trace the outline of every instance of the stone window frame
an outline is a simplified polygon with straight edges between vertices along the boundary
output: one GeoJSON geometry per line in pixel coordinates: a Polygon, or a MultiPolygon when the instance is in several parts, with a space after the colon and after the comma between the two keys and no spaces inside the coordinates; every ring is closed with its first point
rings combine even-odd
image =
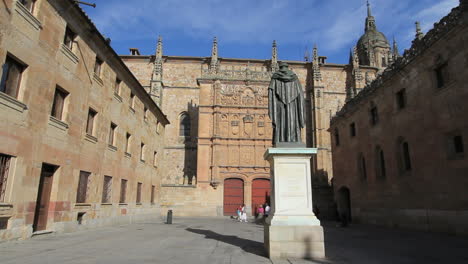
{"type": "Polygon", "coordinates": [[[374,155],[375,161],[375,167],[376,179],[381,180],[382,180],[386,179],[387,175],[387,166],[386,164],[384,151],[383,149],[380,145],[376,145],[375,150],[375,157],[374,155]]]}
{"type": "Polygon", "coordinates": [[[358,155],[357,160],[357,165],[359,178],[363,181],[366,181],[367,179],[367,167],[365,158],[363,153],[361,151],[358,155]]]}
{"type": "Polygon", "coordinates": [[[76,203],[80,204],[81,203],[85,203],[88,199],[89,190],[91,177],[91,172],[83,171],[79,171],[79,175],[76,198],[76,203]]]}
{"type": "Polygon", "coordinates": [[[56,87],[54,93],[53,101],[52,103],[50,116],[51,116],[58,120],[65,122],[67,115],[67,113],[69,98],[70,93],[62,87],[60,85],[56,85],[56,87]]]}
{"type": "Polygon", "coordinates": [[[412,169],[411,154],[410,147],[408,142],[404,137],[400,136],[399,136],[396,141],[396,157],[398,168],[399,174],[401,175],[410,173],[412,169]]]}
{"type": "Polygon", "coordinates": [[[112,203],[112,188],[113,178],[112,176],[104,175],[103,182],[103,187],[101,203],[103,204],[107,204],[112,203]]]}
{"type": "Polygon", "coordinates": [[[118,126],[118,125],[114,123],[111,120],[110,124],[109,129],[110,127],[108,138],[108,145],[114,147],[116,146],[116,134],[118,126]]]}
{"type": "Polygon", "coordinates": [[[379,122],[379,112],[377,107],[374,102],[372,102],[370,103],[369,114],[370,122],[371,126],[376,126],[379,122]]]}
{"type": "Polygon", "coordinates": [[[191,117],[189,113],[185,111],[179,114],[179,120],[178,125],[179,123],[179,127],[178,131],[179,137],[190,138],[191,136],[191,130],[192,126],[191,117]]]}
{"type": "Polygon", "coordinates": [[[124,151],[126,155],[126,156],[131,157],[131,152],[130,154],[131,148],[131,144],[132,136],[128,131],[126,134],[125,148],[124,151]]]}
{"type": "Polygon", "coordinates": [[[350,136],[351,138],[356,137],[357,133],[356,127],[356,123],[354,122],[352,122],[352,124],[351,122],[349,126],[350,130],[350,136]]]}
{"type": "Polygon", "coordinates": [[[340,137],[338,128],[335,128],[334,131],[333,135],[334,135],[335,146],[338,146],[336,147],[340,146],[340,137]]]}
{"type": "Polygon", "coordinates": [[[445,58],[440,53],[434,60],[433,67],[430,69],[433,82],[433,86],[434,86],[436,90],[441,90],[447,87],[452,83],[453,79],[450,73],[449,69],[450,65],[449,60],[445,58]]]}
{"type": "Polygon", "coordinates": [[[396,107],[398,111],[405,109],[407,106],[407,95],[406,88],[403,88],[399,90],[395,93],[395,99],[396,107]]]}
{"type": "Polygon", "coordinates": [[[27,69],[29,68],[28,65],[21,60],[19,58],[8,52],[7,53],[1,70],[0,89],[6,88],[0,91],[5,94],[16,100],[19,100],[20,91],[22,86],[23,86],[26,73],[27,69]],[[8,73],[6,67],[7,63],[12,64],[19,69],[19,77],[17,77],[18,80],[16,81],[14,89],[12,91],[15,93],[9,93],[7,87],[7,80],[10,76],[11,67],[12,66],[8,67],[8,73]]]}
{"type": "Polygon", "coordinates": [[[155,185],[151,185],[151,191],[150,202],[151,204],[155,204],[155,199],[156,187],[155,185]]]}
{"type": "Polygon", "coordinates": [[[140,147],[140,161],[144,163],[145,163],[146,153],[145,154],[146,150],[146,146],[144,142],[141,142],[140,147]]]}
{"type": "Polygon", "coordinates": [[[445,133],[445,142],[447,157],[448,160],[461,160],[465,159],[466,155],[465,156],[466,150],[466,144],[463,136],[464,136],[461,130],[457,129],[452,131],[445,133]]]}
{"type": "Polygon", "coordinates": [[[141,182],[137,182],[136,199],[136,204],[142,204],[142,195],[143,183],[141,182]]]}
{"type": "Polygon", "coordinates": [[[96,137],[96,130],[98,115],[98,111],[91,107],[89,107],[88,110],[86,126],[86,134],[90,136],[96,137]]]}
{"type": "Polygon", "coordinates": [[[126,202],[126,197],[128,181],[127,179],[121,179],[120,183],[120,188],[119,203],[121,204],[125,204],[126,202]]]}

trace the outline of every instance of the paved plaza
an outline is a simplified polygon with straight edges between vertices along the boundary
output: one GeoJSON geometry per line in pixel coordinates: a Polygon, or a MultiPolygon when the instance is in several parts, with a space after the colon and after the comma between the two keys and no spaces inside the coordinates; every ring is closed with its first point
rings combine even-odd
{"type": "Polygon", "coordinates": [[[468,238],[429,233],[415,232],[356,225],[345,228],[336,227],[336,223],[324,223],[327,260],[269,260],[265,255],[263,247],[263,226],[252,223],[239,223],[229,219],[187,219],[176,218],[171,226],[161,222],[148,222],[124,226],[109,227],[66,234],[53,234],[37,236],[25,241],[15,241],[0,243],[0,263],[42,264],[47,263],[73,264],[108,263],[118,264],[157,263],[165,264],[178,263],[202,264],[227,263],[278,263],[282,264],[301,263],[353,263],[366,264],[389,263],[394,264],[427,263],[468,263],[468,238]]]}

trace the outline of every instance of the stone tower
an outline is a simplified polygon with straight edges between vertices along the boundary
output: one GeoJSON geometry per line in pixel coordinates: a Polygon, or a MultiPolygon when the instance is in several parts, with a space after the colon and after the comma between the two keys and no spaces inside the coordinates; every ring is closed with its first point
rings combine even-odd
{"type": "Polygon", "coordinates": [[[360,65],[370,66],[379,68],[381,70],[387,67],[392,58],[391,50],[389,42],[386,37],[383,33],[378,31],[377,28],[375,18],[372,16],[371,9],[369,2],[367,2],[367,17],[365,23],[365,32],[358,41],[357,45],[357,49],[360,65]]]}

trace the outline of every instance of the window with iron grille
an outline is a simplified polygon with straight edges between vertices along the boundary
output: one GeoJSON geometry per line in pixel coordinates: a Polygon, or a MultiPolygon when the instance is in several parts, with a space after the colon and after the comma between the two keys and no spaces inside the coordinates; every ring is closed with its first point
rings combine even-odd
{"type": "Polygon", "coordinates": [[[141,197],[142,183],[139,182],[137,185],[137,192],[136,203],[141,203],[141,197]]]}
{"type": "Polygon", "coordinates": [[[154,204],[155,192],[155,187],[156,186],[152,185],[151,190],[151,203],[154,204]]]}
{"type": "Polygon", "coordinates": [[[356,135],[356,126],[354,122],[350,124],[350,133],[351,137],[355,137],[356,135]]]}
{"type": "Polygon", "coordinates": [[[127,133],[126,132],[126,136],[125,151],[127,153],[129,153],[130,149],[131,134],[127,133]]]}
{"type": "Polygon", "coordinates": [[[120,79],[116,78],[114,89],[115,94],[116,94],[120,95],[120,91],[121,81],[120,79]]]}
{"type": "Polygon", "coordinates": [[[31,13],[33,13],[35,8],[36,0],[19,0],[20,3],[31,13]]]}
{"type": "Polygon", "coordinates": [[[3,154],[0,154],[0,203],[5,201],[5,194],[8,177],[8,176],[10,165],[11,156],[3,154]]]}
{"type": "Polygon", "coordinates": [[[76,35],[67,25],[65,32],[64,40],[63,44],[71,50],[73,49],[74,42],[76,37],[76,35]]]}
{"type": "Polygon", "coordinates": [[[379,119],[378,114],[378,110],[376,106],[374,106],[370,109],[370,113],[371,123],[372,125],[376,125],[378,123],[379,119]]]}
{"type": "Polygon", "coordinates": [[[57,86],[55,91],[53,105],[52,104],[51,116],[52,116],[60,120],[63,120],[63,113],[66,97],[68,96],[68,92],[67,92],[63,89],[61,87],[57,86]]]}
{"type": "Polygon", "coordinates": [[[405,108],[406,106],[406,91],[405,89],[401,89],[400,91],[396,93],[396,100],[397,106],[399,110],[405,108]]]}
{"type": "Polygon", "coordinates": [[[20,85],[22,77],[22,73],[23,73],[26,67],[25,65],[19,62],[10,56],[7,55],[5,62],[2,68],[2,75],[0,85],[0,92],[6,93],[8,95],[12,97],[17,98],[20,85]]]}
{"type": "Polygon", "coordinates": [[[110,176],[104,176],[103,190],[102,197],[102,203],[111,203],[111,199],[112,181],[112,177],[110,176]]]}
{"type": "Polygon", "coordinates": [[[117,126],[117,125],[111,122],[110,126],[109,137],[108,144],[112,146],[115,146],[115,133],[117,126]]]}
{"type": "Polygon", "coordinates": [[[437,88],[442,88],[447,84],[449,77],[448,65],[449,64],[445,63],[439,66],[435,69],[436,81],[437,88]]]}
{"type": "Polygon", "coordinates": [[[77,193],[76,203],[84,203],[86,202],[88,189],[89,183],[89,177],[91,173],[90,172],[80,171],[79,180],[78,186],[77,193]]]}
{"type": "Polygon", "coordinates": [[[179,136],[188,137],[190,136],[191,125],[190,116],[187,114],[185,113],[180,116],[180,117],[179,136]]]}
{"type": "Polygon", "coordinates": [[[93,135],[94,130],[94,126],[95,118],[97,114],[97,112],[90,108],[89,108],[87,120],[86,133],[89,135],[93,135]]]}
{"type": "Polygon", "coordinates": [[[130,100],[129,104],[130,102],[130,106],[133,110],[135,107],[135,96],[132,91],[130,94],[130,100]]]}
{"type": "Polygon", "coordinates": [[[103,62],[102,60],[97,57],[96,57],[94,69],[94,74],[98,77],[102,76],[101,75],[101,70],[103,62]]]}
{"type": "Polygon", "coordinates": [[[123,179],[121,181],[121,185],[120,194],[119,203],[125,203],[126,201],[126,194],[127,184],[127,180],[123,179]]]}
{"type": "Polygon", "coordinates": [[[141,143],[140,159],[140,160],[144,162],[145,160],[145,144],[143,143],[141,143]]]}

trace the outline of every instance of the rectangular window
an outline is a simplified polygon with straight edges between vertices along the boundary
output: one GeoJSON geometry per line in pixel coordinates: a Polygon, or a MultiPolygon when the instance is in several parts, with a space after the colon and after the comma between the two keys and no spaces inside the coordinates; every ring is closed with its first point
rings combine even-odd
{"type": "Polygon", "coordinates": [[[151,201],[150,201],[153,205],[154,203],[154,199],[155,201],[154,197],[155,199],[155,187],[156,186],[152,185],[151,190],[151,201]]]}
{"type": "Polygon", "coordinates": [[[97,112],[90,108],[89,108],[87,120],[86,133],[89,135],[94,135],[94,126],[95,120],[97,113],[97,112]]]}
{"type": "Polygon", "coordinates": [[[137,185],[137,193],[136,202],[137,204],[141,203],[141,197],[142,183],[139,182],[137,185]]]}
{"type": "Polygon", "coordinates": [[[111,195],[112,181],[112,177],[110,176],[104,176],[103,190],[102,197],[102,203],[111,203],[111,195]]]}
{"type": "Polygon", "coordinates": [[[453,137],[453,140],[454,150],[456,154],[460,154],[464,153],[464,148],[463,139],[461,135],[457,135],[453,137]]]}
{"type": "Polygon", "coordinates": [[[35,8],[36,0],[19,0],[19,1],[31,14],[33,13],[35,8]]]}
{"type": "Polygon", "coordinates": [[[67,92],[63,89],[61,87],[57,86],[55,90],[55,92],[52,106],[51,115],[52,116],[60,120],[63,120],[63,113],[65,102],[66,97],[68,96],[68,92],[67,92]]]}
{"type": "Polygon", "coordinates": [[[111,122],[110,126],[109,137],[108,144],[112,146],[115,146],[115,133],[117,126],[117,125],[111,122]]]}
{"type": "Polygon", "coordinates": [[[8,95],[12,97],[17,98],[20,85],[22,77],[22,73],[23,73],[26,67],[25,65],[19,62],[13,58],[9,56],[7,56],[4,64],[2,70],[2,75],[0,85],[0,92],[6,93],[8,95]]]}
{"type": "Polygon", "coordinates": [[[355,137],[356,135],[356,126],[354,122],[350,124],[350,133],[351,137],[355,137]]]}
{"type": "Polygon", "coordinates": [[[67,25],[65,32],[64,40],[63,44],[71,50],[73,49],[74,44],[76,36],[76,35],[67,25]]]}
{"type": "Polygon", "coordinates": [[[133,110],[135,107],[135,96],[132,91],[130,94],[130,100],[129,104],[130,102],[130,106],[133,110]]]}
{"type": "Polygon", "coordinates": [[[101,70],[103,62],[102,60],[97,57],[96,58],[94,69],[94,74],[99,77],[101,76],[101,70]]]}
{"type": "Polygon", "coordinates": [[[157,153],[158,152],[154,151],[153,158],[153,166],[156,167],[157,167],[157,153]]]}
{"type": "Polygon", "coordinates": [[[130,145],[131,135],[132,134],[126,133],[126,141],[125,148],[125,152],[129,153],[130,149],[130,145]]]}
{"type": "Polygon", "coordinates": [[[377,107],[373,106],[375,107],[372,107],[370,111],[371,119],[371,123],[372,125],[376,125],[377,124],[379,120],[377,107]]]}
{"type": "Polygon", "coordinates": [[[141,143],[140,159],[141,161],[145,161],[145,144],[143,143],[141,143]]]}
{"type": "Polygon", "coordinates": [[[127,184],[127,180],[123,179],[121,181],[121,185],[120,194],[119,203],[125,203],[126,201],[126,194],[127,184]]]}
{"type": "Polygon", "coordinates": [[[335,145],[338,146],[340,145],[340,140],[339,133],[338,129],[335,128],[334,135],[335,141],[335,145]]]}
{"type": "Polygon", "coordinates": [[[9,171],[10,166],[11,156],[3,154],[0,154],[0,203],[5,202],[5,195],[8,177],[9,171]]]}
{"type": "Polygon", "coordinates": [[[148,119],[148,110],[146,106],[144,106],[144,121],[147,121],[148,119]]]}
{"type": "Polygon", "coordinates": [[[89,177],[91,173],[83,171],[80,171],[79,180],[78,186],[77,193],[76,203],[85,203],[87,198],[87,194],[89,182],[89,177]]]}
{"type": "Polygon", "coordinates": [[[396,101],[398,109],[402,109],[406,107],[406,89],[402,89],[396,93],[396,101]]]}
{"type": "Polygon", "coordinates": [[[114,90],[115,94],[121,95],[120,94],[120,92],[121,80],[117,78],[116,79],[114,86],[114,90]]]}
{"type": "Polygon", "coordinates": [[[443,88],[446,84],[448,80],[449,76],[448,75],[448,64],[446,63],[437,67],[435,70],[437,88],[443,88]]]}

